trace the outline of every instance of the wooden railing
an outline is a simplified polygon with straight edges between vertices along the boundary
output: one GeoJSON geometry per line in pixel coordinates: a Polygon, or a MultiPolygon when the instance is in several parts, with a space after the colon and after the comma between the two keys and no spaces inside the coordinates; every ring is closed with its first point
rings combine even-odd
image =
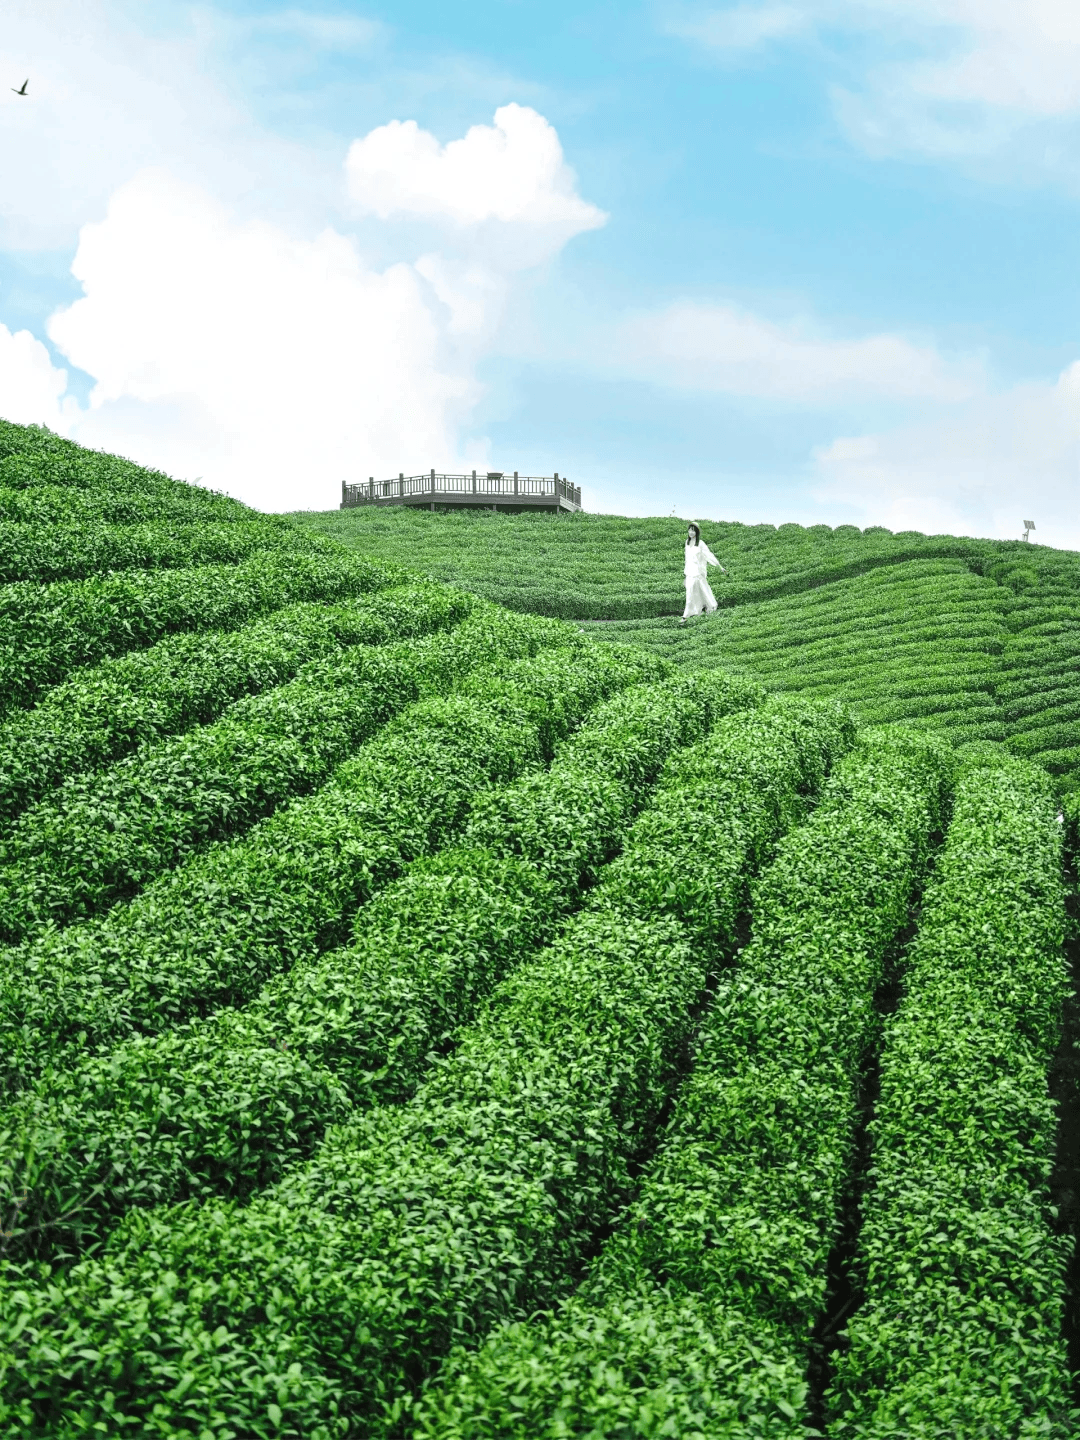
{"type": "Polygon", "coordinates": [[[469,474],[440,474],[433,470],[423,475],[406,476],[402,473],[395,478],[354,483],[342,482],[341,508],[383,503],[441,503],[458,504],[503,502],[527,505],[531,502],[549,505],[553,508],[581,509],[581,489],[556,473],[552,476],[525,476],[518,473],[473,471],[469,474]]]}

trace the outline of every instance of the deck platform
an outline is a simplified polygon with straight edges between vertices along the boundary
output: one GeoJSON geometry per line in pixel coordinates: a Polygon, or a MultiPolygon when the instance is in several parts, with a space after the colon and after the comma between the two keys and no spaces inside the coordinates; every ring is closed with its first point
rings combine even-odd
{"type": "Polygon", "coordinates": [[[414,476],[399,475],[392,479],[352,483],[342,482],[341,509],[368,506],[406,506],[434,510],[438,508],[486,509],[504,512],[543,511],[555,513],[575,513],[581,510],[581,489],[556,473],[552,476],[525,476],[518,473],[473,471],[469,474],[440,474],[433,470],[425,474],[414,476]]]}

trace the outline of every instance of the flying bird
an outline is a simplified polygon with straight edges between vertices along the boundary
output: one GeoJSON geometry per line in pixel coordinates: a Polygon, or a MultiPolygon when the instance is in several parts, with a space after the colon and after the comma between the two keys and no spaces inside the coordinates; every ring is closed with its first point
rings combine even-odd
{"type": "Polygon", "coordinates": [[[22,88],[16,89],[12,87],[12,92],[25,97],[27,94],[28,79],[25,79],[22,88]]]}

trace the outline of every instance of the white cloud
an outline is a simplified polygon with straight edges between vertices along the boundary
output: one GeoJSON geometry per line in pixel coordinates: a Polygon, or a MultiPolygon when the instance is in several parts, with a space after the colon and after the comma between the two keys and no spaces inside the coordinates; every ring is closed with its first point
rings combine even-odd
{"type": "MultiPolygon", "coordinates": [[[[471,181],[470,214],[505,232],[499,246],[442,213],[445,177],[437,162],[433,178],[434,237],[443,247],[377,269],[363,260],[354,240],[328,227],[313,238],[299,237],[283,226],[238,214],[205,191],[162,170],[146,170],[115,190],[103,220],[83,226],[72,271],[83,287],[84,297],[53,316],[48,335],[62,354],[95,381],[86,411],[64,396],[66,374],[52,367],[45,347],[27,333],[0,332],[0,413],[63,426],[76,438],[221,487],[264,509],[330,506],[342,478],[486,463],[486,442],[464,445],[458,439],[481,392],[475,366],[494,336],[521,268],[553,254],[575,232],[603,221],[600,213],[577,196],[554,130],[535,112],[507,106],[495,128],[473,127],[456,156],[463,154],[471,181]],[[509,199],[504,192],[508,150],[517,187],[509,199]]],[[[423,173],[408,181],[408,204],[423,205],[423,173]]]]}
{"type": "Polygon", "coordinates": [[[437,300],[447,309],[447,334],[458,341],[475,345],[490,337],[500,321],[509,289],[507,277],[480,261],[467,258],[449,257],[437,252],[421,255],[415,265],[416,272],[430,285],[437,300]]]}
{"type": "Polygon", "coordinates": [[[58,430],[64,429],[77,408],[72,400],[63,398],[67,385],[67,372],[53,366],[48,349],[26,329],[13,333],[0,323],[0,415],[17,423],[41,423],[58,430]]]}
{"type": "Polygon", "coordinates": [[[6,5],[0,39],[0,74],[30,79],[27,97],[14,96],[8,84],[0,85],[0,246],[19,249],[73,247],[80,225],[103,212],[111,191],[147,166],[166,165],[175,174],[241,203],[250,194],[282,216],[303,211],[315,192],[325,196],[337,180],[339,157],[268,134],[218,79],[216,16],[162,2],[152,18],[107,0],[36,0],[35,5],[6,5]]]}
{"type": "MultiPolygon", "coordinates": [[[[1074,144],[1060,134],[1061,126],[1080,117],[1080,7],[1072,0],[803,0],[789,5],[763,0],[758,4],[700,10],[671,22],[668,29],[730,56],[779,41],[812,35],[829,46],[835,40],[833,98],[837,116],[850,138],[872,153],[923,152],[945,157],[985,156],[1013,148],[1044,167],[1078,169],[1074,144]],[[843,39],[853,34],[860,36],[859,60],[843,47],[843,39]],[[862,65],[862,73],[853,79],[852,65],[862,65]]],[[[826,74],[820,49],[815,64],[826,74]]]]}
{"type": "Polygon", "coordinates": [[[198,474],[264,509],[330,505],[340,477],[443,465],[457,451],[456,424],[478,393],[468,369],[449,348],[419,272],[403,262],[379,272],[365,267],[351,241],[329,230],[312,241],[298,240],[268,223],[238,220],[207,194],[151,171],[118,190],[102,223],[84,227],[73,270],[86,296],[52,318],[49,337],[71,361],[96,379],[89,412],[75,425],[76,438],[119,449],[183,475],[198,474]]]}
{"type": "Polygon", "coordinates": [[[358,210],[384,220],[407,217],[447,222],[459,227],[500,226],[508,231],[502,251],[509,264],[533,265],[560,248],[572,236],[604,225],[606,214],[577,195],[575,173],[566,165],[557,134],[547,120],[531,108],[511,103],[496,109],[493,126],[473,125],[464,137],[441,146],[435,136],[419,128],[415,121],[392,121],[351,144],[346,163],[349,191],[358,210]]]}
{"type": "Polygon", "coordinates": [[[677,302],[658,313],[642,316],[627,324],[619,337],[618,351],[623,364],[639,375],[684,388],[807,403],[864,398],[868,396],[955,402],[976,393],[984,384],[981,363],[970,359],[947,360],[931,345],[919,344],[893,333],[850,338],[821,336],[805,323],[795,322],[782,325],[730,306],[677,302]]]}
{"type": "MultiPolygon", "coordinates": [[[[934,98],[954,101],[983,103],[1038,115],[1060,115],[1080,108],[1080,10],[1072,0],[937,0],[914,7],[895,1],[885,9],[910,20],[920,9],[928,27],[954,26],[963,38],[951,55],[913,64],[907,72],[912,88],[934,98]]],[[[870,4],[871,14],[880,7],[870,4]]]]}
{"type": "Polygon", "coordinates": [[[1029,383],[1002,394],[981,396],[936,417],[886,433],[839,438],[816,454],[817,501],[853,508],[860,524],[881,524],[889,528],[1020,538],[1024,517],[1036,520],[1036,540],[1059,546],[1080,549],[1080,365],[1077,361],[1053,383],[1029,383]]]}

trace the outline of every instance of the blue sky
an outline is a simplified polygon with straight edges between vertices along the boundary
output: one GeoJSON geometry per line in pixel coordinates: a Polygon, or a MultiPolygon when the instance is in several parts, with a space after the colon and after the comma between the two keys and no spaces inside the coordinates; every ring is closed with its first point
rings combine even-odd
{"type": "Polygon", "coordinates": [[[800,0],[740,4],[140,4],[110,0],[14,0],[0,55],[0,410],[233,492],[266,509],[333,506],[342,478],[477,465],[571,475],[592,509],[1016,535],[1031,517],[1042,542],[1080,547],[1080,298],[1075,278],[1080,166],[1080,14],[1073,0],[800,0]]]}

